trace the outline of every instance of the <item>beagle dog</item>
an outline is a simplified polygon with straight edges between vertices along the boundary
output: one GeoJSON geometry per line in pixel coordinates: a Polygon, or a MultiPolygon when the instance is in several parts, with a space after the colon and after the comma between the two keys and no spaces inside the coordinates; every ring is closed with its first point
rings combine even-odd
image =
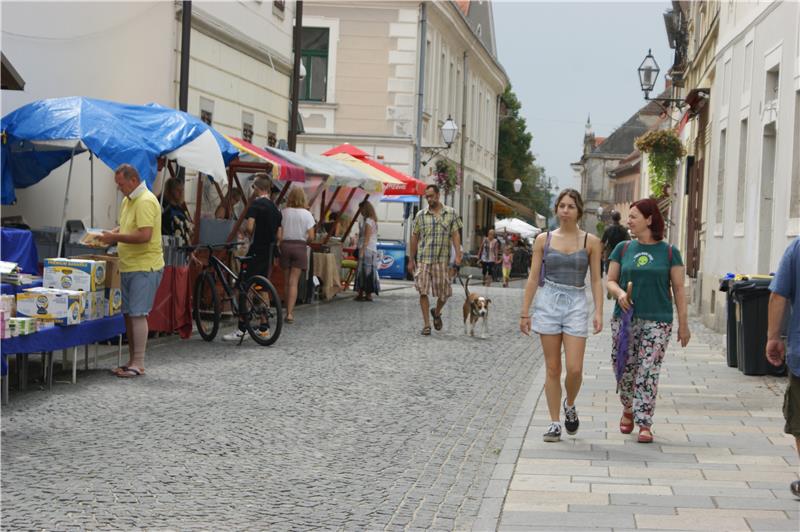
{"type": "Polygon", "coordinates": [[[471,336],[474,336],[475,327],[479,319],[483,319],[481,338],[486,339],[488,332],[488,320],[490,299],[474,293],[470,293],[468,286],[472,276],[467,277],[466,283],[462,283],[465,290],[466,299],[463,305],[463,314],[465,333],[471,336]]]}

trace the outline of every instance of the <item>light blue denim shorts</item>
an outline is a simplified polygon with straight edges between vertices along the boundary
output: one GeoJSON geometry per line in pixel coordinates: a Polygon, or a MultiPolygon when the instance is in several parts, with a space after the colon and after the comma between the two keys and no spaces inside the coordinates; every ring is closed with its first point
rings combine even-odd
{"type": "Polygon", "coordinates": [[[161,281],[163,270],[149,271],[121,272],[121,286],[122,300],[121,311],[124,315],[137,316],[147,316],[151,310],[156,293],[161,281]]]}
{"type": "Polygon", "coordinates": [[[538,288],[534,299],[532,319],[532,328],[535,333],[549,335],[566,334],[577,337],[588,337],[588,328],[589,310],[585,287],[577,287],[559,284],[546,280],[544,286],[538,288]]]}

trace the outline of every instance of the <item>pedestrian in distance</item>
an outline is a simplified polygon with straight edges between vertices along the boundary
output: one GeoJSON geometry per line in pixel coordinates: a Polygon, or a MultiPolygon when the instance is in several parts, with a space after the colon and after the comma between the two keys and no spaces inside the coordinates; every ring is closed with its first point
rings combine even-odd
{"type": "Polygon", "coordinates": [[[489,288],[493,279],[498,258],[500,257],[500,243],[497,238],[494,230],[490,229],[482,240],[479,250],[478,256],[482,266],[483,284],[489,288]]]}
{"type": "Polygon", "coordinates": [[[513,260],[513,251],[511,245],[507,244],[504,249],[502,257],[502,265],[503,287],[508,287],[509,283],[513,260]]]}
{"type": "Polygon", "coordinates": [[[294,323],[294,316],[293,311],[296,304],[299,280],[302,272],[308,270],[309,258],[309,244],[315,237],[315,231],[316,221],[307,207],[307,200],[303,189],[299,186],[293,186],[287,196],[287,205],[281,212],[282,219],[277,238],[279,243],[280,255],[279,263],[283,271],[285,284],[286,324],[294,323]]]}
{"type": "Polygon", "coordinates": [[[168,179],[165,183],[163,195],[163,208],[161,218],[161,232],[163,236],[173,236],[177,238],[178,244],[184,246],[190,243],[192,235],[192,225],[190,219],[191,218],[184,201],[184,183],[178,179],[173,177],[168,179]]]}
{"type": "MultiPolygon", "coordinates": [[[[783,413],[786,421],[784,431],[794,436],[797,450],[800,456],[800,237],[796,237],[789,245],[785,251],[774,278],[769,287],[771,292],[768,310],[768,326],[766,350],[766,356],[771,365],[780,366],[786,361],[789,376],[789,382],[784,396],[783,413]],[[788,307],[792,310],[786,333],[788,340],[788,348],[782,336],[781,327],[788,307]]],[[[790,484],[790,489],[794,496],[800,498],[800,481],[796,480],[790,484]]]]}
{"type": "Polygon", "coordinates": [[[378,233],[377,216],[374,207],[370,202],[365,200],[360,205],[361,220],[359,224],[358,255],[358,263],[355,278],[354,289],[357,293],[355,301],[373,301],[372,294],[378,295],[380,288],[378,273],[379,266],[378,243],[378,233]]]}
{"type": "Polygon", "coordinates": [[[431,333],[431,318],[433,318],[433,326],[438,332],[443,326],[441,314],[446,301],[452,294],[452,280],[461,264],[463,254],[459,230],[462,226],[462,221],[452,208],[441,203],[439,186],[429,184],[425,190],[427,207],[419,212],[415,217],[410,244],[408,270],[414,275],[415,287],[419,293],[424,325],[421,334],[429,337],[431,333]],[[437,298],[436,308],[430,310],[429,293],[437,298]],[[451,248],[455,249],[453,262],[449,265],[451,248]]]}
{"type": "MultiPolygon", "coordinates": [[[[608,260],[611,253],[620,242],[630,239],[628,230],[620,224],[621,218],[621,214],[617,211],[612,211],[611,217],[612,223],[604,232],[601,239],[603,246],[603,273],[606,274],[608,270],[608,260]]],[[[608,298],[611,299],[610,293],[608,298]]]]}
{"type": "Polygon", "coordinates": [[[161,232],[161,209],[157,198],[147,187],[134,167],[128,164],[122,164],[115,170],[114,179],[118,189],[124,194],[119,215],[119,226],[111,231],[103,231],[100,239],[107,245],[117,245],[121,279],[122,313],[125,320],[129,351],[129,359],[126,364],[114,369],[112,373],[121,378],[134,378],[143,375],[145,371],[144,363],[148,332],[147,317],[150,311],[163,274],[164,263],[161,232]]]}
{"type": "Polygon", "coordinates": [[[620,242],[611,253],[607,281],[607,290],[617,299],[611,324],[612,332],[612,366],[624,365],[618,381],[618,390],[623,409],[619,427],[623,434],[631,433],[635,425],[639,427],[638,443],[649,443],[653,441],[652,428],[660,369],[673,328],[673,298],[678,314],[678,340],[683,348],[687,345],[691,337],[688,323],[687,304],[684,287],[685,270],[680,253],[677,249],[664,241],[664,220],[655,200],[648,198],[633,203],[628,214],[628,228],[636,240],[620,242]],[[631,310],[629,327],[623,327],[623,314],[631,310]],[[625,289],[632,283],[631,294],[625,289]]]}
{"type": "Polygon", "coordinates": [[[546,366],[545,391],[551,422],[543,436],[544,442],[558,442],[561,438],[560,408],[564,411],[564,427],[571,436],[579,430],[579,420],[575,402],[581,386],[586,339],[588,335],[589,309],[585,288],[586,274],[590,270],[591,288],[594,303],[593,332],[597,335],[602,329],[603,298],[600,265],[602,250],[600,240],[579,228],[578,224],[584,212],[583,202],[580,193],[573,189],[564,189],[558,196],[553,209],[560,223],[557,230],[539,234],[535,241],[529,276],[526,284],[520,316],[520,331],[527,336],[532,330],[540,335],[546,366]],[[561,375],[562,371],[562,345],[565,352],[566,377],[564,384],[566,395],[562,403],[561,375]],[[533,301],[533,313],[528,312],[533,301]]]}
{"type": "MultiPolygon", "coordinates": [[[[251,259],[242,266],[242,275],[245,281],[256,274],[269,278],[271,272],[275,245],[278,238],[278,231],[282,224],[282,215],[270,198],[271,181],[266,174],[255,174],[253,185],[255,198],[250,205],[245,215],[242,231],[251,241],[247,254],[251,259]]],[[[240,342],[248,338],[244,321],[241,316],[236,330],[223,336],[223,340],[240,342]]],[[[265,337],[269,337],[270,332],[267,324],[263,322],[259,329],[259,334],[265,337]]],[[[245,308],[244,294],[240,294],[240,308],[245,308]]]]}

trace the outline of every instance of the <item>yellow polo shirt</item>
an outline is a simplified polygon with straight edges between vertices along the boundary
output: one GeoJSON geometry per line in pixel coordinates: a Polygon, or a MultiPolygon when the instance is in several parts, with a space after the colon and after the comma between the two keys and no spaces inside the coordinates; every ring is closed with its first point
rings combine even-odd
{"type": "Polygon", "coordinates": [[[147,189],[146,185],[142,182],[131,194],[123,199],[120,214],[120,232],[126,234],[134,233],[138,228],[152,227],[152,236],[150,241],[140,244],[118,243],[118,250],[121,272],[148,271],[157,271],[163,269],[164,265],[161,232],[161,211],[159,203],[155,195],[147,189]]]}

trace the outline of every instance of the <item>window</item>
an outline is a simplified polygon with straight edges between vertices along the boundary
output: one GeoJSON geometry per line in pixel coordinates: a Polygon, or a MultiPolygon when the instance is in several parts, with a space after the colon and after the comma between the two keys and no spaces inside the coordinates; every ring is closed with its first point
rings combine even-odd
{"type": "Polygon", "coordinates": [[[743,93],[749,93],[751,87],[752,73],[753,51],[753,41],[751,41],[746,44],[745,49],[744,65],[743,88],[743,93]]]}
{"type": "Polygon", "coordinates": [[[322,28],[304,27],[302,32],[301,55],[301,60],[306,71],[306,77],[301,81],[300,94],[300,100],[326,102],[327,89],[329,32],[329,28],[322,28]]]}
{"type": "Polygon", "coordinates": [[[773,101],[777,101],[779,94],[779,83],[780,71],[778,66],[777,66],[766,72],[765,95],[765,103],[773,101]]]}
{"type": "Polygon", "coordinates": [[[285,11],[285,0],[273,0],[273,5],[274,9],[276,9],[281,12],[285,11]]]}
{"type": "MultiPolygon", "coordinates": [[[[791,177],[790,206],[790,218],[800,218],[800,150],[794,148],[793,153],[793,160],[791,177]]],[[[795,92],[794,134],[794,145],[797,146],[800,144],[800,91],[795,92]]]]}
{"type": "Polygon", "coordinates": [[[722,129],[720,133],[720,142],[718,166],[717,189],[716,222],[718,224],[722,224],[724,219],[724,183],[725,167],[726,145],[726,139],[727,133],[726,129],[722,129]]]}
{"type": "Polygon", "coordinates": [[[744,223],[744,218],[746,191],[747,158],[748,142],[748,119],[741,120],[740,129],[739,156],[738,165],[738,182],[737,186],[736,219],[736,223],[744,223]]]}
{"type": "Polygon", "coordinates": [[[453,62],[449,62],[448,81],[449,93],[447,114],[451,116],[455,116],[456,112],[456,100],[457,92],[459,88],[455,85],[456,81],[454,75],[454,66],[453,62]]]}
{"type": "Polygon", "coordinates": [[[730,96],[731,61],[730,59],[729,59],[724,62],[722,91],[723,106],[727,106],[729,102],[730,96]]]}
{"type": "Polygon", "coordinates": [[[277,143],[277,124],[269,120],[267,123],[268,130],[267,141],[267,145],[271,147],[276,147],[277,143]]]}
{"type": "Polygon", "coordinates": [[[243,111],[242,114],[242,138],[246,141],[252,143],[254,130],[253,126],[254,122],[253,114],[249,112],[243,111]]]}
{"type": "Polygon", "coordinates": [[[204,97],[200,97],[200,117],[203,122],[210,126],[213,124],[214,101],[204,97]]]}
{"type": "Polygon", "coordinates": [[[448,92],[446,85],[446,57],[443,51],[440,56],[439,75],[438,98],[438,111],[439,119],[443,121],[445,119],[446,111],[446,100],[448,92]]]}

